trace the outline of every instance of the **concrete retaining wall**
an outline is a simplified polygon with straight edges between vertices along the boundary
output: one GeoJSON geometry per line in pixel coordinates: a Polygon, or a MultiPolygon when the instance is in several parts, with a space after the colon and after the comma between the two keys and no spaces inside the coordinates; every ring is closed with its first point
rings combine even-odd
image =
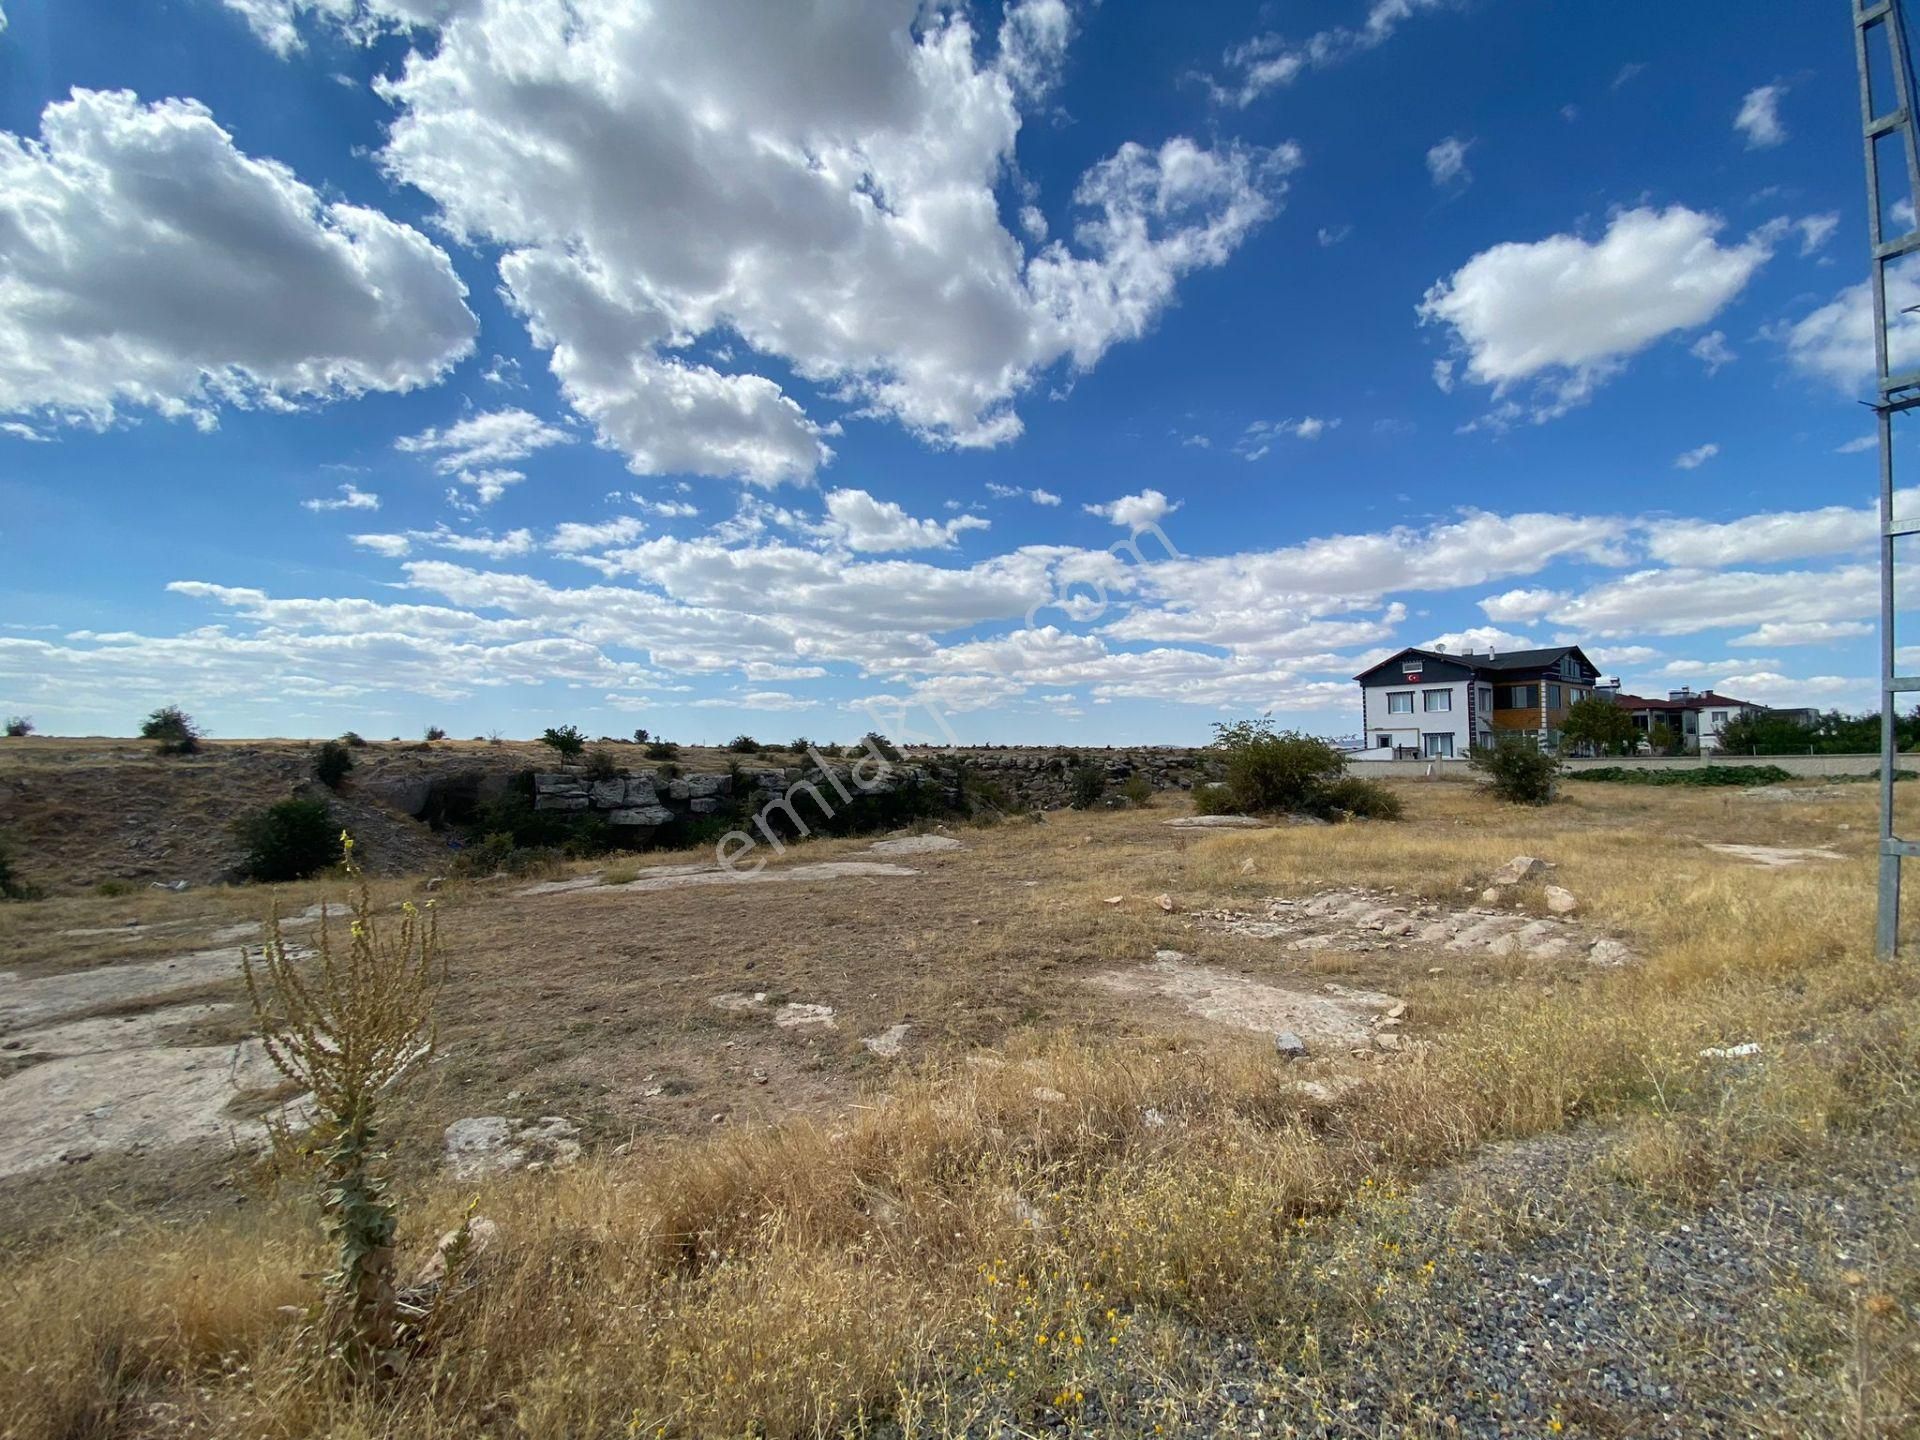
{"type": "MultiPolygon", "coordinates": [[[[1570,759],[1564,763],[1569,772],[1615,766],[1633,770],[1696,769],[1709,764],[1729,765],[1776,766],[1797,777],[1813,777],[1872,774],[1879,766],[1878,754],[1858,755],[1765,756],[1751,757],[1717,755],[1697,756],[1570,759]]],[[[1353,773],[1371,777],[1426,777],[1460,779],[1472,777],[1466,760],[1449,760],[1404,760],[1355,762],[1351,767],[1353,773]]]]}

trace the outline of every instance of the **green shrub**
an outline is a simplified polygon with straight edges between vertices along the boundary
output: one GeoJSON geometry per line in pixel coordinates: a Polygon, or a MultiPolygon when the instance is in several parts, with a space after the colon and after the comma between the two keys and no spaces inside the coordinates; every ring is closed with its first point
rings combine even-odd
{"type": "Polygon", "coordinates": [[[819,747],[819,752],[823,757],[838,758],[844,753],[844,747],[836,742],[825,744],[819,747]]]}
{"type": "Polygon", "coordinates": [[[1473,749],[1469,758],[1469,765],[1484,776],[1496,795],[1514,804],[1541,806],[1553,801],[1562,766],[1556,757],[1541,750],[1530,737],[1518,736],[1505,739],[1493,746],[1473,749]]]}
{"type": "Polygon", "coordinates": [[[1319,813],[1323,789],[1344,774],[1345,758],[1326,741],[1294,731],[1275,731],[1269,719],[1216,724],[1213,748],[1222,754],[1225,784],[1235,806],[1246,814],[1282,812],[1319,813]]]}
{"type": "Polygon", "coordinates": [[[430,743],[447,739],[447,733],[445,729],[436,725],[428,725],[424,732],[424,740],[430,743]]]}
{"type": "Polygon", "coordinates": [[[570,758],[580,755],[585,745],[585,737],[576,725],[568,725],[563,727],[548,727],[539,738],[542,743],[547,745],[564,757],[570,758]]]}
{"type": "Polygon", "coordinates": [[[648,744],[651,738],[649,730],[646,727],[636,728],[633,734],[633,739],[635,743],[643,745],[648,744]]]}
{"type": "Polygon", "coordinates": [[[93,894],[105,898],[121,898],[134,893],[135,887],[131,882],[116,878],[111,878],[95,884],[93,894]]]}
{"type": "Polygon", "coordinates": [[[32,897],[32,892],[18,876],[14,863],[13,848],[4,836],[0,834],[0,900],[24,900],[32,897]]]}
{"type": "Polygon", "coordinates": [[[1708,787],[1737,786],[1763,786],[1785,782],[1794,778],[1787,770],[1775,765],[1729,765],[1708,764],[1684,769],[1643,769],[1621,766],[1596,767],[1570,770],[1567,778],[1588,781],[1656,786],[1685,786],[1708,787]]]}
{"type": "Polygon", "coordinates": [[[1379,781],[1351,774],[1347,774],[1325,785],[1321,793],[1321,801],[1327,808],[1365,819],[1398,820],[1404,815],[1404,803],[1398,794],[1379,781]]]}
{"type": "Polygon", "coordinates": [[[870,731],[863,738],[862,745],[890,762],[898,762],[901,758],[898,750],[884,735],[876,731],[870,731]]]}
{"type": "Polygon", "coordinates": [[[167,705],[155,710],[141,726],[141,736],[158,742],[158,753],[165,755],[189,755],[197,752],[203,733],[194,721],[176,705],[167,705]]]}
{"type": "Polygon", "coordinates": [[[733,738],[724,748],[731,753],[742,754],[757,754],[761,747],[758,742],[750,735],[741,734],[733,738]]]}
{"type": "Polygon", "coordinates": [[[645,758],[656,761],[676,759],[679,754],[679,746],[673,742],[662,740],[655,740],[647,744],[645,758]]]}
{"type": "Polygon", "coordinates": [[[1141,808],[1149,806],[1152,802],[1156,792],[1150,780],[1143,773],[1135,772],[1120,786],[1120,792],[1131,805],[1141,808]]]}
{"type": "Polygon", "coordinates": [[[341,833],[322,801],[289,798],[240,821],[235,829],[249,850],[240,868],[249,879],[270,882],[299,880],[340,862],[343,857],[341,833]]]}
{"type": "Polygon", "coordinates": [[[35,725],[31,717],[18,715],[6,718],[4,727],[6,736],[12,738],[22,738],[34,732],[35,725]]]}
{"type": "Polygon", "coordinates": [[[362,748],[369,743],[353,729],[343,733],[339,740],[346,746],[354,748],[362,748]]]}
{"type": "Polygon", "coordinates": [[[338,740],[329,740],[322,744],[315,759],[315,775],[328,789],[337,790],[355,763],[347,745],[338,740]]]}
{"type": "Polygon", "coordinates": [[[591,780],[605,780],[614,778],[621,773],[619,765],[611,751],[603,747],[597,747],[586,756],[586,775],[591,780]]]}
{"type": "Polygon", "coordinates": [[[1068,782],[1069,800],[1072,808],[1084,810],[1097,805],[1105,795],[1107,784],[1106,772],[1103,766],[1093,763],[1085,763],[1073,769],[1068,782]]]}
{"type": "Polygon", "coordinates": [[[1238,813],[1231,790],[1223,782],[1207,782],[1195,786],[1192,792],[1193,813],[1200,815],[1213,815],[1238,813]]]}
{"type": "Polygon", "coordinates": [[[812,747],[811,740],[803,736],[790,741],[787,748],[790,753],[804,756],[812,747]]]}

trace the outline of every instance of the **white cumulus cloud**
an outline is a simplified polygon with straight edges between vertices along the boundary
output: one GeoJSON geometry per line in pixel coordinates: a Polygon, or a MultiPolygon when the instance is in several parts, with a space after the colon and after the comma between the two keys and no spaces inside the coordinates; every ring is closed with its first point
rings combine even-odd
{"type": "Polygon", "coordinates": [[[981,517],[963,514],[946,521],[913,518],[896,502],[880,500],[860,489],[836,489],[826,494],[827,530],[851,550],[873,552],[950,548],[963,531],[988,529],[990,522],[981,517]]]}
{"type": "Polygon", "coordinates": [[[1441,188],[1463,186],[1471,182],[1472,176],[1466,165],[1466,155],[1473,141],[1450,136],[1431,147],[1426,154],[1426,163],[1433,186],[1441,188]]]}
{"type": "Polygon", "coordinates": [[[1502,418],[1547,420],[1584,401],[1632,355],[1667,335],[1705,324],[1734,299],[1772,252],[1765,231],[1733,246],[1717,243],[1720,219],[1679,205],[1660,211],[1644,208],[1618,214],[1598,241],[1564,233],[1534,242],[1507,242],[1483,251],[1430,289],[1418,309],[1423,322],[1449,326],[1466,359],[1466,378],[1493,388],[1497,400],[1525,381],[1538,381],[1530,408],[1508,401],[1502,418]]]}
{"type": "Polygon", "coordinates": [[[1131,529],[1138,529],[1154,525],[1180,507],[1180,502],[1170,502],[1164,494],[1156,489],[1148,488],[1139,493],[1122,497],[1102,504],[1089,504],[1082,506],[1086,512],[1106,519],[1115,525],[1131,529]]]}
{"type": "Polygon", "coordinates": [[[350,481],[339,486],[337,496],[309,499],[301,502],[303,508],[318,512],[342,510],[378,510],[381,502],[378,494],[361,490],[350,481]]]}
{"type": "Polygon", "coordinates": [[[1676,457],[1674,467],[1686,470],[1696,469],[1719,454],[1720,448],[1716,443],[1708,442],[1687,451],[1676,457]]]}
{"type": "Polygon", "coordinates": [[[501,246],[500,280],[573,405],[638,473],[685,472],[774,484],[807,479],[829,460],[836,421],[809,413],[784,387],[789,371],[860,414],[891,417],[932,444],[987,447],[1021,432],[1015,402],[1052,366],[1091,367],[1112,344],[1144,334],[1189,271],[1220,265],[1276,207],[1298,148],[1127,143],[1089,169],[1074,190],[1071,233],[1031,249],[1003,222],[1000,192],[1027,103],[1052,82],[1072,29],[1063,6],[1031,0],[1010,9],[995,45],[982,45],[965,13],[890,0],[817,7],[710,4],[645,7],[607,0],[472,0],[380,90],[398,111],[381,158],[390,174],[430,195],[451,234],[501,246]],[[691,342],[724,334],[732,360],[698,353],[691,342]]]}
{"type": "Polygon", "coordinates": [[[1772,148],[1783,143],[1789,136],[1779,114],[1779,105],[1787,90],[1786,85],[1770,84],[1753,88],[1744,97],[1734,119],[1734,128],[1744,136],[1748,149],[1772,148]]]}
{"type": "Polygon", "coordinates": [[[472,348],[477,325],[447,255],[420,232],[365,207],[324,200],[283,165],[243,154],[203,104],[175,98],[145,105],[131,92],[76,91],[42,111],[39,141],[0,131],[0,411],[104,426],[128,408],[215,424],[220,404],[279,406],[432,384],[472,348]]]}

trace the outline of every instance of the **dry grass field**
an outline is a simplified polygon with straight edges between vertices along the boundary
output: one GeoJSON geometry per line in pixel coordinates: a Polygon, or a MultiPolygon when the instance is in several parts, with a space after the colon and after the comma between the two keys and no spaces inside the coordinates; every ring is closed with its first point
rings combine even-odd
{"type": "MultiPolygon", "coordinates": [[[[1169,827],[1185,803],[950,831],[965,847],[888,857],[913,874],[800,874],[789,882],[648,888],[645,868],[706,858],[655,854],[615,865],[603,884],[527,895],[527,881],[449,883],[435,892],[449,965],[435,1065],[396,1100],[390,1130],[409,1270],[473,1203],[500,1235],[391,1384],[345,1392],[304,1363],[297,1318],[326,1259],[298,1180],[209,1144],[63,1159],[0,1178],[0,1436],[176,1436],[1901,1435],[1920,1424],[1919,1019],[1912,968],[1871,957],[1873,788],[1859,784],[1721,793],[1578,784],[1547,810],[1512,809],[1461,783],[1404,783],[1405,822],[1210,831],[1169,827]],[[580,1164],[461,1182],[440,1164],[439,1132],[456,1118],[569,1116],[586,1145],[580,1164]],[[1422,926],[1481,908],[1579,940],[1542,953],[1422,926]],[[1542,858],[1579,908],[1558,922],[1537,880],[1480,903],[1489,876],[1517,854],[1542,858]],[[1359,927],[1299,946],[1315,896],[1363,890],[1359,927]],[[1277,1057],[1266,1015],[1301,1013],[1308,1059],[1277,1057]],[[1309,1027],[1357,995],[1378,997],[1354,1034],[1309,1027]],[[1831,851],[1771,867],[1713,844],[1831,851]],[[786,1004],[831,1006],[832,1024],[774,1024],[786,1004]],[[1598,964],[1592,941],[1617,941],[1631,959],[1598,964]],[[863,1043],[905,1024],[897,1055],[863,1043]]],[[[0,910],[0,1008],[24,986],[201,952],[218,930],[323,898],[319,885],[54,898],[0,910]]],[[[248,1027],[231,969],[154,995],[79,991],[62,1024],[196,1005],[166,1044],[231,1045],[248,1027]]],[[[769,869],[876,859],[864,838],[794,846],[769,869]]],[[[378,880],[381,903],[422,898],[417,879],[378,880]]]]}

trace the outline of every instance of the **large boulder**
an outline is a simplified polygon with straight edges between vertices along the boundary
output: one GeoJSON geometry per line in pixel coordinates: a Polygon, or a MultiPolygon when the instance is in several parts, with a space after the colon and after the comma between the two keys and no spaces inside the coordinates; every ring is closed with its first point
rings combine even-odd
{"type": "Polygon", "coordinates": [[[622,808],[610,811],[607,816],[609,823],[620,826],[639,827],[656,827],[673,822],[674,816],[672,811],[659,805],[622,808]]]}
{"type": "Polygon", "coordinates": [[[623,777],[614,777],[593,782],[588,791],[590,803],[594,808],[615,808],[627,803],[628,781],[623,777]]]}
{"type": "Polygon", "coordinates": [[[624,794],[619,804],[628,807],[648,807],[660,805],[660,799],[652,775],[628,776],[624,783],[624,794]]]}
{"type": "Polygon", "coordinates": [[[432,789],[431,780],[424,775],[414,776],[390,776],[368,781],[358,788],[375,800],[403,814],[416,818],[423,816],[427,811],[432,789]]]}

